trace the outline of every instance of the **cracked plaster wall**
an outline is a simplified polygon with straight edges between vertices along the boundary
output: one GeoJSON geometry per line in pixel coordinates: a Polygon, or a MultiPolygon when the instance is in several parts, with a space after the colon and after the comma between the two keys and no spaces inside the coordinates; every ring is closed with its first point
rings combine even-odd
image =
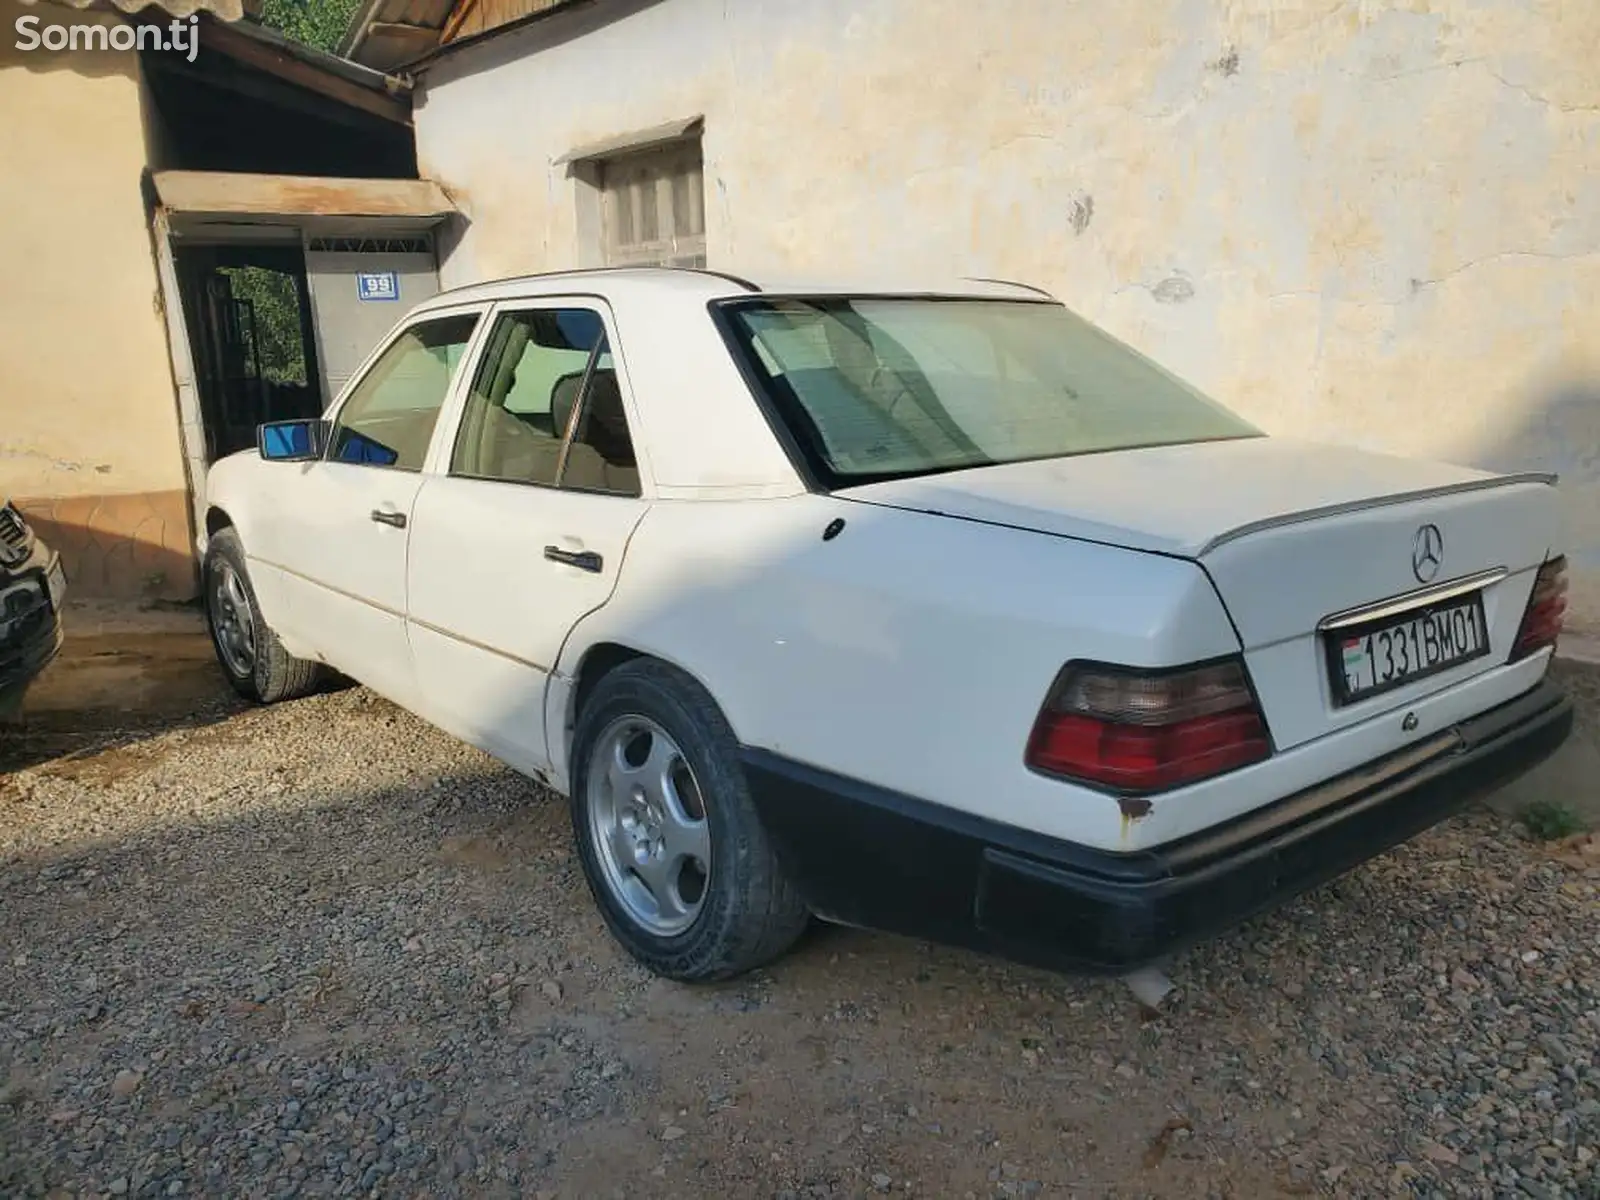
{"type": "Polygon", "coordinates": [[[1560,471],[1575,585],[1575,623],[1600,632],[1600,72],[1600,4],[1563,0],[1416,0],[1386,4],[1316,0],[1149,0],[1120,6],[1073,0],[665,0],[614,5],[621,16],[553,19],[451,56],[428,73],[415,116],[422,167],[455,192],[470,221],[442,267],[446,286],[490,276],[573,266],[581,260],[575,183],[552,161],[573,147],[680,117],[704,113],[709,261],[713,267],[858,274],[873,271],[995,275],[1034,281],[1270,430],[1486,466],[1560,471]]]}
{"type": "MultiPolygon", "coordinates": [[[[0,163],[0,246],[7,269],[0,287],[0,497],[12,496],[63,556],[74,593],[181,595],[191,590],[188,516],[171,367],[140,180],[148,158],[137,55],[131,52],[18,50],[12,30],[17,16],[30,14],[57,25],[48,10],[0,0],[0,163]]],[[[78,13],[73,21],[120,22],[117,16],[78,13]]]]}

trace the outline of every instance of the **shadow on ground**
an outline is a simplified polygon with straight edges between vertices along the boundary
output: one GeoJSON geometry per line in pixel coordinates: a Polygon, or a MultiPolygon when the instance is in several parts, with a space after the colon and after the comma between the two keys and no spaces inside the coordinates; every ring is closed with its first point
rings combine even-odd
{"type": "Polygon", "coordinates": [[[43,762],[98,755],[176,729],[208,726],[242,710],[243,704],[222,677],[202,618],[194,611],[119,612],[92,605],[70,605],[64,620],[66,636],[61,652],[28,691],[19,722],[0,726],[0,776],[43,762]]]}
{"type": "Polygon", "coordinates": [[[1181,1000],[1163,1020],[1148,1021],[1118,982],[1066,978],[892,937],[828,929],[769,969],[717,987],[685,988],[653,978],[621,954],[595,911],[575,858],[565,804],[360,689],[239,715],[136,747],[114,779],[90,777],[96,756],[35,767],[15,818],[41,826],[0,861],[0,958],[12,971],[0,1003],[0,1193],[250,1194],[653,1195],[1280,1195],[1334,1187],[1378,1195],[1393,1173],[1467,1152],[1422,1137],[1484,1139],[1459,1122],[1482,1066],[1451,1074],[1461,1051],[1488,1062],[1503,1038],[1524,1044],[1548,1027],[1585,1054],[1568,1009],[1586,1002],[1585,965],[1555,920],[1571,876],[1510,843],[1489,816],[1469,817],[1184,958],[1175,971],[1181,1000]],[[1455,1116],[1454,1135],[1427,1127],[1436,1104],[1455,1116]]]}
{"type": "MultiPolygon", "coordinates": [[[[56,1187],[161,1195],[175,1182],[211,1194],[334,1193],[528,1195],[549,1187],[562,1196],[756,1194],[867,1195],[883,1175],[929,1194],[1032,1195],[1136,1185],[1139,1195],[1269,1194],[1312,1177],[1315,1159],[1282,1154],[1281,1137],[1314,1122],[1315,1155],[1348,1161],[1394,1125],[1388,1086],[1368,1086],[1353,1109],[1348,1081],[1373,1074],[1363,1054],[1288,1035],[1281,995],[1261,1001],[1298,930],[1258,925],[1184,969],[1204,993],[1173,1027],[1147,1021],[1117,982],[1067,979],[897,938],[819,929],[774,968],[725,984],[689,989],[654,979],[618,952],[597,916],[576,863],[564,806],[511,774],[488,769],[361,795],[262,789],[248,811],[213,820],[166,823],[13,861],[0,876],[7,921],[0,948],[20,982],[0,1003],[8,1100],[0,1109],[0,1192],[39,1196],[56,1187]]],[[[217,734],[187,754],[231,757],[217,734]]]]}
{"type": "Polygon", "coordinates": [[[1552,664],[1549,678],[1573,699],[1576,717],[1571,738],[1552,758],[1487,799],[1489,807],[1507,816],[1518,818],[1532,806],[1551,805],[1571,815],[1583,829],[1600,830],[1600,665],[1559,659],[1552,664]]]}

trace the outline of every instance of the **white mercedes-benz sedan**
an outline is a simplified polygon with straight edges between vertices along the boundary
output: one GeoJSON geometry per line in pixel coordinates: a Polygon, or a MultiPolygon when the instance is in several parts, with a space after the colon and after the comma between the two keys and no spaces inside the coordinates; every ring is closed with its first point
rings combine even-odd
{"type": "Polygon", "coordinates": [[[438,294],[400,321],[321,419],[262,425],[258,445],[210,471],[203,547],[205,598],[220,665],[241,694],[265,703],[308,693],[330,667],[570,797],[575,838],[594,897],[622,946],[657,973],[684,981],[727,977],[781,955],[813,917],[940,940],[1064,970],[1128,973],[1352,868],[1542,761],[1569,735],[1572,708],[1545,678],[1567,600],[1553,477],[1491,473],[1267,436],[1044,294],[1024,285],[975,281],[933,290],[766,285],[705,271],[626,268],[513,279],[438,294]]]}

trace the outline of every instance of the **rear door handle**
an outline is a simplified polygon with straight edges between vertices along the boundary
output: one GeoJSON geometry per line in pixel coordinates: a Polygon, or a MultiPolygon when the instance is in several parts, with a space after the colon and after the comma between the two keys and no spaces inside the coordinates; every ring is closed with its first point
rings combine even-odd
{"type": "Polygon", "coordinates": [[[603,566],[603,559],[599,554],[592,551],[567,551],[553,545],[544,546],[543,555],[548,560],[572,566],[593,573],[601,573],[603,566]]]}
{"type": "Polygon", "coordinates": [[[375,522],[387,525],[396,528],[406,528],[407,520],[405,513],[375,509],[370,512],[370,519],[375,522]]]}

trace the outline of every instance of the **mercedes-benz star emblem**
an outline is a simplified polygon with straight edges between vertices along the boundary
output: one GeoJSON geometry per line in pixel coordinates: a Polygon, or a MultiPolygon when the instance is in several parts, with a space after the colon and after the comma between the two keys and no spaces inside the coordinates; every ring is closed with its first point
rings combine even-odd
{"type": "Polygon", "coordinates": [[[1412,558],[1413,573],[1418,581],[1425,584],[1435,579],[1441,570],[1443,557],[1443,538],[1438,526],[1430,523],[1421,526],[1417,531],[1414,538],[1412,558]]]}

